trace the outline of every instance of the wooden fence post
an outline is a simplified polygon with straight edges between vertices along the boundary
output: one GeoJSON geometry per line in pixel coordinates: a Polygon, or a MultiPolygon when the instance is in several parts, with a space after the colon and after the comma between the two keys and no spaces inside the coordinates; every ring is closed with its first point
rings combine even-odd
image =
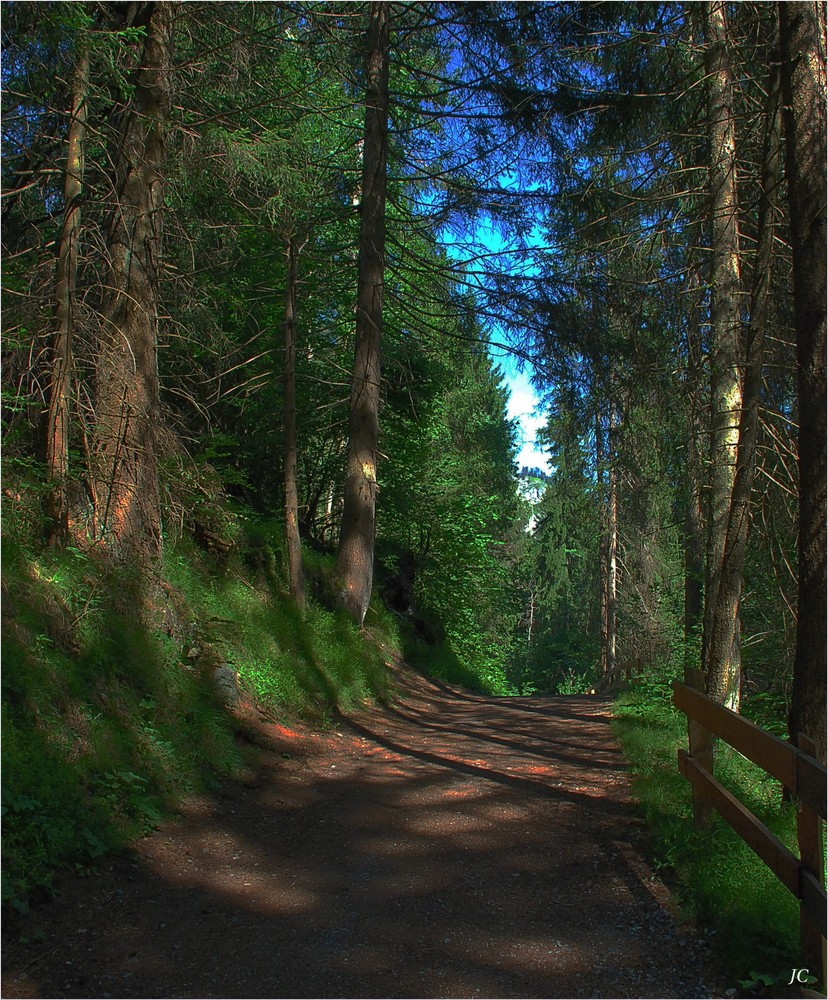
{"type": "MultiPolygon", "coordinates": [[[[814,882],[817,887],[824,887],[824,863],[822,826],[819,814],[801,798],[797,804],[797,835],[800,858],[800,927],[802,960],[803,966],[819,979],[818,989],[824,990],[826,985],[826,948],[824,922],[815,923],[809,912],[807,901],[809,896],[813,896],[814,882]]],[[[797,742],[800,750],[812,757],[816,754],[815,742],[803,734],[799,734],[797,742]]]]}
{"type": "MultiPolygon", "coordinates": [[[[700,767],[712,775],[713,769],[713,733],[688,716],[688,739],[690,755],[700,767]]],[[[712,807],[703,795],[694,788],[692,792],[694,825],[697,830],[707,826],[710,821],[712,807]]],[[[685,672],[685,683],[704,694],[705,684],[704,672],[697,668],[687,668],[685,672]]]]}
{"type": "Polygon", "coordinates": [[[800,900],[801,960],[797,972],[808,971],[823,990],[828,979],[826,968],[826,926],[828,922],[825,883],[824,821],[828,818],[828,775],[824,766],[816,759],[814,742],[801,734],[796,747],[713,701],[701,691],[703,680],[702,672],[687,670],[685,683],[674,682],[673,700],[676,707],[687,715],[690,752],[678,750],[679,771],[691,782],[693,790],[694,821],[698,829],[708,821],[710,808],[714,808],[776,875],[785,887],[800,900]],[[797,806],[798,857],[722,785],[712,775],[713,748],[716,736],[771,775],[794,795],[797,806]]]}

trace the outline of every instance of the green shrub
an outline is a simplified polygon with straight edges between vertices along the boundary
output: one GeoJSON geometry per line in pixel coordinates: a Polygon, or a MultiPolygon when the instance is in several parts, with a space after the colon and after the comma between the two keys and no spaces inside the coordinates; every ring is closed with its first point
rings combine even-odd
{"type": "Polygon", "coordinates": [[[450,684],[459,685],[473,690],[489,693],[481,676],[466,666],[456,654],[447,640],[443,638],[434,644],[425,641],[411,632],[404,645],[406,661],[426,675],[450,684]]]}
{"type": "Polygon", "coordinates": [[[4,710],[3,717],[3,778],[2,801],[3,833],[3,876],[2,899],[25,913],[31,893],[38,889],[51,890],[56,868],[68,862],[81,866],[94,860],[117,843],[117,835],[107,814],[96,801],[88,799],[83,786],[83,772],[50,746],[42,731],[17,725],[4,710]]]}

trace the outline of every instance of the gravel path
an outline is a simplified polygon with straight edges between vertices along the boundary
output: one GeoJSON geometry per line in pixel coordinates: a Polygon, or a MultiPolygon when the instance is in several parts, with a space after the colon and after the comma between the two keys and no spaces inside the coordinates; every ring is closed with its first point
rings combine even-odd
{"type": "Polygon", "coordinates": [[[218,795],[190,800],[182,817],[164,827],[95,877],[68,881],[57,902],[39,908],[30,921],[45,933],[45,940],[23,946],[12,927],[3,953],[4,997],[490,997],[707,997],[723,994],[707,946],[675,923],[669,893],[644,859],[643,831],[633,805],[621,754],[610,732],[611,703],[601,698],[487,699],[402,674],[400,696],[392,705],[361,711],[326,733],[287,730],[246,709],[246,720],[261,753],[249,781],[226,784],[218,795]]]}

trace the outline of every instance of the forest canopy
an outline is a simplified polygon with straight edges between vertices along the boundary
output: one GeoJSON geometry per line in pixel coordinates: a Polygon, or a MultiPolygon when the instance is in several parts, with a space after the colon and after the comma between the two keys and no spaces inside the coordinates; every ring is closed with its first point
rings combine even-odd
{"type": "MultiPolygon", "coordinates": [[[[808,732],[825,756],[825,6],[800,3],[328,3],[20,2],[3,3],[3,472],[4,594],[32,593],[40,559],[85,567],[46,642],[81,657],[96,572],[118,619],[185,645],[170,567],[187,551],[267,569],[278,596],[301,616],[325,609],[368,627],[381,608],[406,637],[406,654],[424,668],[499,694],[569,694],[637,678],[659,690],[686,670],[702,669],[710,696],[780,732],[808,732]],[[508,381],[494,357],[505,348],[529,374],[549,416],[542,434],[547,470],[517,469],[517,425],[507,417],[508,381]]],[[[10,717],[25,729],[33,624],[7,630],[17,652],[6,672],[10,717]]],[[[238,674],[275,691],[270,660],[238,674]]]]}

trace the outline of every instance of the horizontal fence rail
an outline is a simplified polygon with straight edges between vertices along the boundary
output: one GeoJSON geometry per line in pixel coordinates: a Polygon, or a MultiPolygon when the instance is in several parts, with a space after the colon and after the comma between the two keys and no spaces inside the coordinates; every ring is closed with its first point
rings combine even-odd
{"type": "MultiPolygon", "coordinates": [[[[673,702],[688,718],[689,752],[678,749],[678,768],[693,788],[693,808],[696,827],[702,827],[708,822],[711,808],[719,813],[800,902],[802,961],[813,972],[819,971],[821,985],[825,986],[825,930],[828,913],[825,888],[822,821],[826,819],[828,791],[825,768],[814,757],[815,747],[810,739],[800,735],[798,747],[779,738],[715,702],[691,685],[675,681],[673,685],[673,702]],[[713,776],[713,737],[719,738],[782,783],[797,802],[797,837],[800,854],[799,858],[713,776]]],[[[701,687],[701,677],[693,678],[701,687]]]]}

